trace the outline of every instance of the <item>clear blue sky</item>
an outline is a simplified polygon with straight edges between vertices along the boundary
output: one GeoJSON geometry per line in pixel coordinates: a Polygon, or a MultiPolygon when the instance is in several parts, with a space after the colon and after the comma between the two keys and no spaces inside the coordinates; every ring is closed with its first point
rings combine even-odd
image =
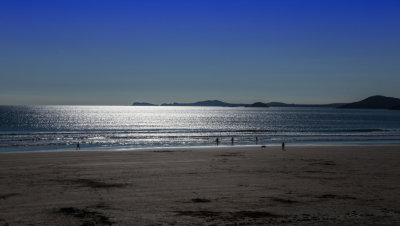
{"type": "Polygon", "coordinates": [[[365,0],[270,0],[201,0],[161,1],[145,0],[141,1],[115,0],[111,1],[59,0],[42,1],[2,0],[0,4],[0,104],[81,104],[128,105],[135,100],[156,103],[176,101],[183,102],[211,99],[218,99],[229,102],[280,101],[292,103],[321,103],[354,101],[376,94],[400,97],[400,1],[380,0],[373,1],[365,0]]]}

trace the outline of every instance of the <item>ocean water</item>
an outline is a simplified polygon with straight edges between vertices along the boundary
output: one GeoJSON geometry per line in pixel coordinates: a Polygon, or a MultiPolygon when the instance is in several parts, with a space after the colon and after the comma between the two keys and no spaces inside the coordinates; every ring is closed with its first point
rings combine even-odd
{"type": "Polygon", "coordinates": [[[73,150],[79,141],[82,149],[93,150],[127,149],[136,148],[159,147],[204,146],[216,146],[216,137],[221,141],[219,145],[231,145],[231,138],[234,137],[234,145],[256,145],[256,136],[258,140],[257,145],[274,145],[283,142],[296,144],[347,143],[400,143],[400,111],[382,110],[364,110],[321,108],[260,108],[198,107],[148,107],[118,106],[0,106],[0,152],[47,150],[73,150]]]}

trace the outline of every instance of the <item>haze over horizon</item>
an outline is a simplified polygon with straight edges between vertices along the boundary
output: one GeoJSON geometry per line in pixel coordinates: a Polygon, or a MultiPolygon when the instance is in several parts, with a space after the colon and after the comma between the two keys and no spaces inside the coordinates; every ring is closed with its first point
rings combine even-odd
{"type": "Polygon", "coordinates": [[[357,101],[372,95],[381,95],[400,98],[400,68],[400,1],[356,1],[310,0],[302,1],[286,0],[264,1],[219,0],[215,1],[120,1],[43,1],[15,1],[5,0],[0,3],[0,104],[50,104],[129,105],[133,102],[148,102],[156,104],[172,102],[192,102],[216,99],[231,103],[269,102],[274,101],[303,104],[320,104],[357,101]]]}

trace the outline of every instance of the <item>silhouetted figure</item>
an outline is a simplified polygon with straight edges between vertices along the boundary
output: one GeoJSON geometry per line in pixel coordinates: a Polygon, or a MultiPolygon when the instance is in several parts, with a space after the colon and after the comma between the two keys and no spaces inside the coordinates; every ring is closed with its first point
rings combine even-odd
{"type": "Polygon", "coordinates": [[[234,143],[234,138],[232,136],[231,140],[232,146],[234,143]]]}
{"type": "Polygon", "coordinates": [[[216,143],[218,147],[219,144],[219,138],[216,138],[216,143]]]}
{"type": "Polygon", "coordinates": [[[76,150],[78,150],[79,149],[80,151],[80,143],[78,141],[76,145],[76,150]]]}
{"type": "Polygon", "coordinates": [[[285,151],[285,144],[286,143],[282,142],[282,150],[285,151]]]}
{"type": "Polygon", "coordinates": [[[256,144],[258,144],[258,137],[255,138],[256,144]]]}

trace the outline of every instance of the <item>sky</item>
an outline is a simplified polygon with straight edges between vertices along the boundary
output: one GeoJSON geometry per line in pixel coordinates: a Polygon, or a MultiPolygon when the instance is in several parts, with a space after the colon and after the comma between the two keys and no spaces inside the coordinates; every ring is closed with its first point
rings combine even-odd
{"type": "Polygon", "coordinates": [[[172,102],[189,102],[212,99],[235,103],[243,103],[279,101],[290,103],[326,103],[358,101],[372,95],[382,95],[400,98],[400,1],[396,0],[229,0],[145,0],[141,1],[115,0],[111,1],[59,0],[42,1],[2,0],[0,4],[0,105],[40,104],[97,105],[129,105],[133,102],[149,102],[157,104],[172,102]]]}

